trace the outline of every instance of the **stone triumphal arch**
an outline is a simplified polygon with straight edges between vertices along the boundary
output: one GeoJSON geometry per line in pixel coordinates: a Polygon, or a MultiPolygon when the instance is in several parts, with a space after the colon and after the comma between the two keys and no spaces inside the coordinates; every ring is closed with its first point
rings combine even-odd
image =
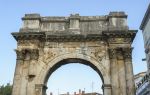
{"type": "Polygon", "coordinates": [[[51,74],[58,68],[62,65],[69,63],[80,63],[88,65],[96,71],[100,76],[103,82],[103,87],[104,95],[135,95],[135,91],[133,74],[132,59],[131,57],[132,49],[131,45],[136,33],[136,30],[129,30],[126,20],[127,20],[127,15],[123,12],[110,12],[109,15],[101,16],[81,16],[78,14],[72,14],[68,17],[43,17],[38,14],[27,14],[22,18],[23,22],[23,26],[21,27],[19,32],[11,33],[17,41],[17,47],[16,51],[17,55],[17,60],[14,78],[12,95],[45,95],[47,81],[51,74]]]}

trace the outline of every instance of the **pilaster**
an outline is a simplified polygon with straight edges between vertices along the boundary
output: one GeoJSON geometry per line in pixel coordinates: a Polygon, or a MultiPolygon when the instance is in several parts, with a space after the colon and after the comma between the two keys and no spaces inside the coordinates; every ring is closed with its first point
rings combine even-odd
{"type": "Polygon", "coordinates": [[[133,68],[132,63],[132,48],[128,47],[130,48],[123,48],[124,58],[126,73],[126,82],[127,88],[126,86],[127,91],[127,95],[135,95],[135,87],[134,83],[135,85],[134,80],[133,68]]]}
{"type": "Polygon", "coordinates": [[[120,92],[119,88],[119,84],[118,79],[119,81],[118,73],[118,69],[117,60],[116,49],[114,48],[110,48],[109,51],[110,65],[111,75],[111,79],[112,91],[112,95],[119,95],[119,90],[120,92]]]}
{"type": "Polygon", "coordinates": [[[116,52],[117,56],[117,60],[118,70],[118,74],[119,80],[117,81],[119,81],[120,95],[126,95],[126,91],[127,93],[126,88],[126,80],[125,69],[125,65],[123,57],[123,53],[122,48],[118,48],[116,49],[117,51],[116,52]]]}

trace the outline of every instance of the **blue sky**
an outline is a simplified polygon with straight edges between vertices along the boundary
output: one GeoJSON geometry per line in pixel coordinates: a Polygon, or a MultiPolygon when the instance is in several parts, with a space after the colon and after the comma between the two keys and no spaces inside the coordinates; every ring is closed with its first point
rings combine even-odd
{"type": "MultiPolygon", "coordinates": [[[[133,61],[134,73],[137,74],[138,72],[145,71],[146,69],[146,63],[141,61],[142,58],[145,58],[143,40],[142,33],[139,29],[139,27],[144,16],[146,10],[149,3],[149,0],[0,0],[0,30],[0,45],[1,43],[0,50],[0,85],[10,82],[12,83],[15,69],[16,59],[16,55],[14,51],[16,47],[16,42],[13,37],[12,38],[11,32],[17,32],[21,26],[22,24],[21,17],[23,17],[25,13],[40,13],[42,17],[43,16],[68,16],[72,13],[78,13],[81,15],[105,15],[109,14],[110,11],[125,11],[128,16],[128,24],[130,28],[131,29],[135,29],[139,30],[132,46],[134,47],[133,54],[133,61]]],[[[95,79],[96,79],[96,73],[87,67],[85,67],[82,65],[67,65],[65,66],[60,68],[55,72],[54,73],[50,79],[49,82],[56,80],[61,74],[66,74],[65,71],[66,69],[74,68],[75,71],[78,67],[80,71],[85,68],[90,72],[94,72],[90,74],[95,76],[93,79],[89,78],[90,83],[88,81],[87,84],[89,84],[95,79]],[[72,67],[68,68],[68,66],[72,67]]],[[[59,85],[54,82],[53,82],[54,84],[49,87],[55,89],[55,93],[56,93],[56,89],[63,89],[56,86],[59,85]]],[[[95,88],[99,88],[97,84],[99,83],[95,83],[95,88]]],[[[75,77],[80,76],[78,72],[75,77]]],[[[88,73],[84,71],[85,75],[88,73]]],[[[72,75],[65,75],[67,77],[72,75]]],[[[76,91],[78,90],[76,87],[76,91]]],[[[73,85],[75,84],[70,84],[73,85]]]]}

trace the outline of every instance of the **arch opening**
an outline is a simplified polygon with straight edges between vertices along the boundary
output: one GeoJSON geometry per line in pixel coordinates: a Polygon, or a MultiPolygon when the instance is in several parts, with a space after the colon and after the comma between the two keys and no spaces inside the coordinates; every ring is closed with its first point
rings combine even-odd
{"type": "MultiPolygon", "coordinates": [[[[104,79],[101,72],[95,65],[88,61],[83,59],[75,58],[67,58],[69,59],[64,59],[60,61],[51,67],[47,73],[46,77],[44,81],[44,84],[47,85],[47,83],[52,74],[58,69],[62,67],[60,66],[64,66],[65,64],[65,66],[69,64],[74,64],[78,63],[85,66],[88,66],[96,72],[94,73],[97,73],[103,85],[104,83],[104,79]]],[[[100,87],[99,89],[101,89],[100,87]]]]}

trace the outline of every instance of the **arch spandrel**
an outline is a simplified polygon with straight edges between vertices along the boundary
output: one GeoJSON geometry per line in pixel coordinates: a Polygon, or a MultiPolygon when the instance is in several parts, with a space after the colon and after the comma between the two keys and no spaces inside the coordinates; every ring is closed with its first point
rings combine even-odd
{"type": "Polygon", "coordinates": [[[54,58],[46,65],[44,65],[43,70],[42,68],[39,74],[38,73],[37,79],[38,83],[36,84],[46,84],[47,81],[50,76],[49,73],[52,74],[50,73],[54,73],[49,71],[54,67],[52,66],[54,66],[58,64],[59,64],[57,68],[55,69],[59,68],[59,66],[63,65],[69,63],[67,62],[74,63],[72,62],[78,63],[76,62],[83,64],[91,66],[95,66],[97,68],[91,67],[95,70],[99,70],[96,72],[99,72],[100,76],[104,83],[105,83],[105,80],[109,80],[108,77],[109,79],[108,75],[109,76],[107,69],[105,69],[106,67],[104,66],[99,62],[90,56],[82,54],[78,54],[74,53],[76,54],[66,54],[58,56],[54,58]],[[61,63],[62,61],[64,62],[62,63],[61,63]],[[67,63],[64,63],[66,61],[67,63]],[[62,60],[66,60],[64,61],[62,60]],[[85,63],[86,62],[88,63],[85,63]]]}

